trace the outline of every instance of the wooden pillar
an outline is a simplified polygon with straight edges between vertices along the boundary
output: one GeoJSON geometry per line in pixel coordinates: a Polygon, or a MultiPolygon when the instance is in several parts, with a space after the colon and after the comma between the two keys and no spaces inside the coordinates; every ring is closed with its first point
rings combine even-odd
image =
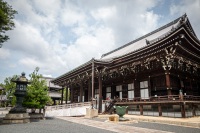
{"type": "Polygon", "coordinates": [[[68,98],[68,86],[66,86],[66,99],[65,103],[67,104],[68,98]]]}
{"type": "Polygon", "coordinates": [[[151,94],[151,87],[152,89],[151,84],[151,77],[149,75],[148,83],[148,87],[149,97],[153,96],[151,94]]]}
{"type": "Polygon", "coordinates": [[[91,87],[91,83],[89,78],[88,83],[88,101],[91,101],[92,95],[92,93],[91,90],[92,92],[91,87]]]}
{"type": "MultiPolygon", "coordinates": [[[[188,80],[190,81],[190,91],[191,89],[190,94],[190,95],[193,95],[193,91],[192,83],[192,79],[188,80]],[[191,93],[192,93],[192,94],[191,94],[191,93]]],[[[184,92],[183,93],[184,95],[184,92]]]]}
{"type": "Polygon", "coordinates": [[[158,108],[159,116],[162,116],[162,111],[161,104],[158,104],[158,108]]]}
{"type": "Polygon", "coordinates": [[[94,75],[95,77],[94,73],[95,69],[94,71],[94,60],[93,58],[92,65],[92,88],[91,86],[92,90],[91,93],[92,91],[92,99],[91,97],[92,101],[92,110],[94,107],[94,102],[93,104],[94,100],[93,102],[94,94],[94,77],[95,79],[94,75]]]}
{"type": "Polygon", "coordinates": [[[168,70],[166,70],[165,77],[166,77],[166,81],[167,93],[169,95],[171,95],[171,88],[170,79],[170,75],[168,70]]]}
{"type": "Polygon", "coordinates": [[[99,105],[98,112],[101,113],[102,111],[102,74],[100,70],[99,73],[98,77],[99,89],[99,105]]]}
{"type": "Polygon", "coordinates": [[[143,115],[143,105],[139,105],[140,111],[140,115],[143,115]]]}
{"type": "Polygon", "coordinates": [[[80,102],[84,101],[82,100],[83,94],[83,84],[81,80],[80,87],[80,97],[79,102],[80,102]]]}
{"type": "Polygon", "coordinates": [[[192,112],[193,116],[196,116],[195,107],[194,103],[193,105],[192,103],[192,112]]]}
{"type": "Polygon", "coordinates": [[[61,101],[61,106],[63,103],[63,96],[64,88],[62,88],[61,101]]]}
{"type": "Polygon", "coordinates": [[[183,103],[179,106],[181,106],[181,112],[182,118],[185,118],[186,117],[185,112],[185,104],[183,103]]]}
{"type": "Polygon", "coordinates": [[[74,96],[73,95],[74,91],[72,85],[70,88],[70,99],[72,104],[74,101],[74,96]]]}

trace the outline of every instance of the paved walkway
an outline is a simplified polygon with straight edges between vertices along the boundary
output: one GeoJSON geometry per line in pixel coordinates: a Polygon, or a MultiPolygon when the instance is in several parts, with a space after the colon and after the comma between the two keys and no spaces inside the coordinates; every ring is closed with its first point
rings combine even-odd
{"type": "Polygon", "coordinates": [[[83,117],[57,117],[57,118],[71,122],[85,125],[98,128],[111,131],[121,133],[148,133],[146,132],[151,133],[171,133],[169,132],[163,131],[151,129],[142,128],[138,127],[134,127],[123,125],[118,124],[120,123],[105,122],[97,121],[86,119],[83,117]]]}
{"type": "MultiPolygon", "coordinates": [[[[182,126],[186,126],[191,127],[200,128],[200,117],[184,118],[177,118],[161,117],[146,116],[134,115],[124,115],[124,117],[129,119],[132,120],[152,122],[167,124],[177,125],[182,126]]],[[[97,117],[102,118],[107,118],[112,115],[100,115],[97,117]]]]}

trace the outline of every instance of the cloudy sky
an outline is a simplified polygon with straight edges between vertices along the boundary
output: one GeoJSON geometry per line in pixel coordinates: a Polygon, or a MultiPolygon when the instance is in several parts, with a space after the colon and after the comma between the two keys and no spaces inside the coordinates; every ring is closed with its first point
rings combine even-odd
{"type": "Polygon", "coordinates": [[[0,49],[0,84],[7,77],[15,74],[20,75],[23,71],[28,75],[38,66],[40,69],[40,73],[47,76],[57,77],[89,60],[93,57],[97,59],[101,57],[101,55],[110,51],[154,30],[167,23],[179,17],[186,12],[194,29],[199,39],[200,37],[200,0],[5,0],[19,13],[14,17],[15,29],[6,33],[10,38],[0,49]]]}

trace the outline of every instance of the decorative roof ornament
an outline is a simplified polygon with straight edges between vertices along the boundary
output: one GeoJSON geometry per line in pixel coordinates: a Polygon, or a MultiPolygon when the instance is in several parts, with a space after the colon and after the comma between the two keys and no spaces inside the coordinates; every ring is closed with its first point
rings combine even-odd
{"type": "Polygon", "coordinates": [[[175,29],[175,27],[173,25],[171,31],[174,31],[175,29]]]}
{"type": "Polygon", "coordinates": [[[186,12],[180,19],[179,23],[180,21],[180,25],[181,24],[185,22],[187,17],[186,12]]]}
{"type": "Polygon", "coordinates": [[[149,45],[150,43],[150,41],[146,39],[144,40],[146,40],[146,44],[149,45]]]}

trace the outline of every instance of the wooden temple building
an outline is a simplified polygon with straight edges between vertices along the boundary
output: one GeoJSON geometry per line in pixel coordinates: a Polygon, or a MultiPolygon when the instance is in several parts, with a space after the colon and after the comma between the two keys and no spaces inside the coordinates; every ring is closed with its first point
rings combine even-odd
{"type": "Polygon", "coordinates": [[[50,81],[56,85],[70,88],[70,95],[71,103],[91,101],[91,99],[97,99],[99,113],[102,113],[102,103],[109,97],[112,99],[116,99],[114,105],[129,105],[128,112],[131,114],[165,116],[171,117],[165,114],[171,114],[175,117],[188,117],[200,115],[200,41],[197,37],[186,14],[154,31],[139,38],[103,55],[100,59],[93,59],[66,73],[50,81]]]}
{"type": "Polygon", "coordinates": [[[62,87],[54,84],[50,82],[50,81],[54,79],[55,78],[47,77],[42,77],[41,79],[46,81],[46,84],[48,88],[48,94],[51,98],[53,102],[53,105],[62,104],[63,104],[63,91],[64,91],[62,87]]]}

